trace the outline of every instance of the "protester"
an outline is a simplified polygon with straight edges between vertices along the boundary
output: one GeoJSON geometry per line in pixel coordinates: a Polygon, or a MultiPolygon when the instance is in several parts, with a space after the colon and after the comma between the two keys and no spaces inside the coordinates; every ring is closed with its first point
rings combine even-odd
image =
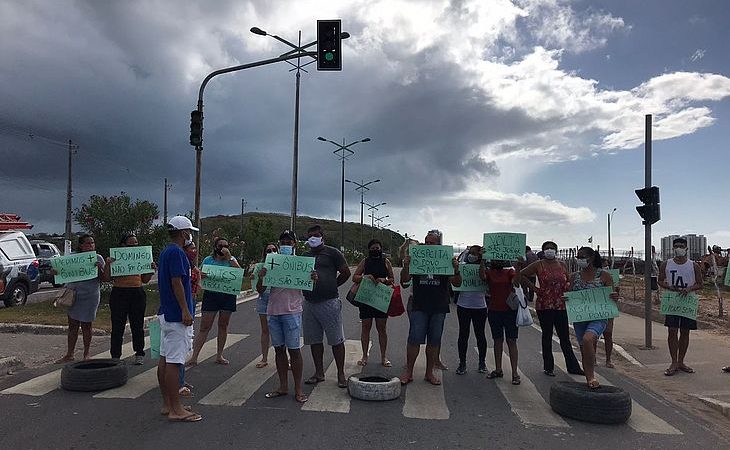
{"type": "MultiPolygon", "coordinates": [[[[392,363],[386,357],[388,339],[386,327],[388,317],[387,312],[383,312],[369,305],[361,304],[358,306],[361,322],[361,334],[362,358],[356,363],[360,366],[366,366],[368,362],[368,354],[370,343],[370,334],[374,318],[378,335],[382,367],[391,367],[392,363]]],[[[352,278],[353,282],[358,285],[366,278],[375,283],[383,283],[389,286],[393,286],[394,280],[393,270],[390,260],[383,256],[382,243],[376,239],[372,239],[368,244],[368,256],[359,263],[352,278]]]]}
{"type": "Polygon", "coordinates": [[[178,391],[180,370],[179,366],[184,364],[186,356],[192,346],[192,330],[194,305],[190,278],[191,270],[188,258],[183,250],[183,246],[192,241],[192,231],[198,231],[185,216],[176,216],[171,218],[167,226],[171,242],[160,254],[158,281],[160,296],[160,306],[158,318],[161,332],[160,347],[160,355],[157,374],[163,401],[161,413],[168,416],[170,421],[194,422],[202,420],[202,416],[182,405],[178,391]]]}
{"type": "Polygon", "coordinates": [[[325,380],[323,361],[324,347],[323,342],[325,334],[333,353],[337,369],[337,385],[342,388],[347,388],[347,381],[344,371],[345,348],[344,341],[344,333],[341,314],[342,304],[339,298],[338,287],[345,283],[350,277],[351,273],[344,256],[340,251],[333,247],[325,245],[323,229],[318,225],[313,225],[307,229],[309,251],[305,252],[304,256],[315,257],[315,270],[318,276],[318,280],[312,291],[304,291],[305,302],[302,316],[304,340],[305,345],[310,345],[315,371],[314,375],[305,381],[306,384],[316,384],[325,380]]]}
{"type": "MultiPolygon", "coordinates": [[[[222,356],[227,337],[231,314],[236,311],[236,295],[212,291],[203,289],[203,293],[201,326],[193,344],[193,354],[185,365],[194,366],[198,364],[198,356],[207,338],[216,316],[218,313],[217,345],[216,364],[228,365],[229,361],[222,356]]],[[[220,236],[215,239],[213,247],[213,254],[206,257],[203,261],[201,267],[207,265],[240,268],[236,258],[231,255],[228,242],[225,238],[220,236]]],[[[201,279],[205,279],[206,273],[201,271],[201,279]]]]}
{"type": "MultiPolygon", "coordinates": [[[[105,266],[105,261],[101,255],[97,255],[97,261],[96,266],[98,270],[97,276],[89,280],[79,281],[66,284],[66,288],[73,290],[75,294],[75,299],[72,305],[67,309],[68,324],[67,353],[55,363],[62,363],[74,360],[75,349],[78,337],[79,326],[81,328],[83,344],[83,359],[88,361],[92,334],[92,323],[95,319],[100,301],[100,288],[105,266]]],[[[78,252],[90,252],[95,251],[95,240],[91,235],[85,234],[78,238],[78,252]]],[[[54,268],[54,275],[58,274],[54,268]]]]}
{"type": "MultiPolygon", "coordinates": [[[[264,266],[258,273],[258,280],[255,288],[259,294],[269,291],[266,314],[272,344],[275,350],[275,362],[280,385],[276,390],[266,393],[265,398],[273,398],[288,395],[288,371],[291,366],[295,389],[295,398],[297,402],[303,403],[308,400],[302,389],[303,361],[301,350],[302,311],[303,295],[301,290],[272,287],[268,289],[262,284],[267,271],[264,266]],[[290,362],[287,357],[287,350],[289,355],[290,362]]],[[[279,252],[283,255],[295,255],[296,237],[292,231],[286,230],[279,237],[279,252]]],[[[312,271],[312,279],[316,285],[318,280],[317,271],[312,271]]],[[[267,249],[273,244],[268,244],[267,249]]]]}
{"type": "MultiPolygon", "coordinates": [[[[453,258],[454,275],[411,275],[409,271],[410,255],[405,257],[401,274],[401,284],[407,283],[413,278],[413,301],[412,310],[409,316],[409,334],[407,342],[407,363],[405,372],[399,377],[403,385],[413,381],[413,371],[416,359],[420,350],[420,345],[426,343],[426,363],[425,380],[435,385],[441,385],[441,380],[433,372],[438,360],[445,317],[449,310],[449,284],[458,287],[462,282],[457,259],[453,258]]],[[[425,245],[440,245],[442,235],[434,230],[425,237],[425,245]]]]}
{"type": "Polygon", "coordinates": [[[553,327],[558,336],[566,364],[567,371],[572,374],[584,374],[573,351],[570,341],[568,318],[563,295],[567,287],[568,273],[564,264],[556,259],[558,247],[553,241],[547,241],[542,244],[542,251],[544,258],[533,263],[521,271],[522,282],[527,284],[537,295],[536,308],[542,334],[542,352],[544,373],[549,376],[554,376],[554,360],[552,350],[553,327]],[[539,283],[539,289],[529,278],[536,275],[539,283]]]}
{"type": "MultiPolygon", "coordinates": [[[[267,313],[270,289],[265,289],[264,291],[259,293],[256,304],[256,310],[259,317],[261,329],[261,334],[260,339],[262,359],[256,364],[256,368],[265,368],[268,364],[268,353],[270,342],[270,334],[268,326],[268,322],[267,313]]],[[[279,253],[276,244],[271,243],[267,244],[262,254],[261,262],[264,262],[267,254],[274,253],[279,253]]]]}
{"type": "MultiPolygon", "coordinates": [[[[570,291],[576,291],[604,287],[613,287],[613,281],[610,273],[602,269],[601,255],[590,247],[581,247],[576,253],[577,266],[579,271],[572,274],[570,278],[570,291]]],[[[597,342],[606,329],[609,321],[604,319],[581,322],[575,322],[573,325],[578,342],[581,348],[583,367],[588,387],[595,390],[601,386],[595,376],[595,359],[597,342]]],[[[612,292],[609,297],[616,302],[618,298],[618,293],[612,292]]]]}
{"type": "MultiPolygon", "coordinates": [[[[685,238],[676,238],[673,242],[674,257],[663,262],[658,273],[658,284],[663,288],[670,291],[678,292],[682,297],[702,288],[702,274],[700,266],[687,258],[687,242],[685,238]]],[[[681,316],[666,314],[665,319],[665,325],[668,329],[668,344],[670,355],[672,360],[670,366],[663,372],[667,376],[673,376],[680,370],[686,373],[695,373],[694,369],[686,365],[684,361],[689,344],[690,330],[697,330],[696,320],[681,316]]]]}
{"type": "MultiPolygon", "coordinates": [[[[488,267],[483,263],[480,269],[480,277],[488,283],[490,292],[490,299],[488,307],[488,319],[494,343],[495,368],[487,375],[487,379],[502,378],[503,374],[502,366],[503,344],[506,338],[511,368],[511,381],[513,385],[521,385],[521,378],[518,373],[518,354],[517,341],[518,337],[517,316],[517,308],[512,309],[508,304],[508,299],[514,291],[514,287],[519,286],[520,279],[514,268],[510,267],[507,261],[492,260],[488,267]]],[[[513,306],[519,307],[519,304],[513,306]]]]}
{"type": "MultiPolygon", "coordinates": [[[[193,309],[191,313],[195,318],[196,304],[200,290],[200,269],[196,266],[197,260],[197,248],[193,240],[185,243],[183,249],[188,259],[191,269],[191,292],[193,299],[193,309]]],[[[185,397],[193,397],[192,393],[193,385],[186,382],[185,379],[185,365],[181,364],[179,367],[179,395],[185,397]]]]}
{"type": "MultiPolygon", "coordinates": [[[[124,332],[127,321],[129,321],[135,355],[134,365],[144,365],[145,350],[144,329],[144,319],[146,307],[146,292],[142,286],[150,281],[154,272],[143,274],[111,277],[111,268],[116,259],[109,257],[106,260],[103,281],[112,281],[113,285],[110,295],[109,302],[111,317],[111,344],[110,353],[112,358],[117,359],[121,358],[124,332]]],[[[132,233],[124,233],[119,242],[119,246],[130,247],[138,246],[138,238],[132,233]]],[[[156,265],[152,261],[152,269],[156,271],[156,265]]]]}
{"type": "MultiPolygon", "coordinates": [[[[524,268],[537,261],[540,259],[532,250],[530,246],[526,246],[524,261],[517,263],[519,264],[515,267],[518,273],[524,268]]],[[[527,301],[530,302],[534,301],[534,292],[527,283],[523,283],[522,285],[527,301]]],[[[537,277],[533,276],[529,278],[533,285],[536,283],[536,278],[537,277]]]]}
{"type": "MultiPolygon", "coordinates": [[[[487,304],[484,292],[460,292],[457,305],[457,315],[459,324],[458,345],[459,364],[456,370],[456,374],[461,375],[466,373],[466,360],[470,331],[470,327],[473,327],[478,349],[478,369],[479,373],[485,373],[487,370],[485,361],[487,348],[487,342],[485,332],[487,317],[487,304]]],[[[478,245],[473,245],[468,248],[468,252],[465,258],[465,264],[479,266],[482,262],[482,247],[478,245]]]]}

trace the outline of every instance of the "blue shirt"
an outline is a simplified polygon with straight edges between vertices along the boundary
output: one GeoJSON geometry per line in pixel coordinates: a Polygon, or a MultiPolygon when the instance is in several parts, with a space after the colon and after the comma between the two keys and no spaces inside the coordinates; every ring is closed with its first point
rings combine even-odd
{"type": "Polygon", "coordinates": [[[172,279],[177,277],[181,278],[182,283],[189,312],[193,315],[194,307],[194,303],[192,298],[191,281],[191,270],[189,261],[185,253],[182,248],[175,244],[170,244],[161,252],[158,270],[158,287],[160,295],[160,308],[158,314],[163,314],[166,322],[182,322],[182,311],[175,296],[172,286],[172,279]]]}

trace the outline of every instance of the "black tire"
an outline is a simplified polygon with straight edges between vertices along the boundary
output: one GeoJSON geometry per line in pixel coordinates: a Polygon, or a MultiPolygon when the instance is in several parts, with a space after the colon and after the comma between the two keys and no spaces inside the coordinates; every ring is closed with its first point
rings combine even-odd
{"type": "Polygon", "coordinates": [[[549,399],[551,407],[559,415],[585,422],[604,424],[616,424],[625,423],[631,415],[632,409],[632,401],[629,393],[616,386],[602,386],[597,389],[592,390],[585,383],[571,382],[556,382],[551,386],[549,399]]]}
{"type": "Polygon", "coordinates": [[[63,389],[74,391],[88,392],[105,390],[126,384],[128,377],[128,371],[124,361],[112,359],[92,359],[85,361],[75,362],[68,364],[62,369],[61,378],[61,385],[63,389]]]}
{"type": "Polygon", "coordinates": [[[6,294],[6,298],[3,300],[6,307],[10,307],[24,305],[26,304],[28,296],[28,288],[21,282],[15,282],[10,288],[6,294]]]}

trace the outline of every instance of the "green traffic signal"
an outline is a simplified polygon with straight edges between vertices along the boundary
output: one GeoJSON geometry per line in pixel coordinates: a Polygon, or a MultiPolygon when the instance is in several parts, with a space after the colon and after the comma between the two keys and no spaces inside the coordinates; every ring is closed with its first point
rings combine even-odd
{"type": "Polygon", "coordinates": [[[327,52],[325,55],[325,59],[328,61],[333,61],[334,59],[334,54],[331,52],[327,52]]]}

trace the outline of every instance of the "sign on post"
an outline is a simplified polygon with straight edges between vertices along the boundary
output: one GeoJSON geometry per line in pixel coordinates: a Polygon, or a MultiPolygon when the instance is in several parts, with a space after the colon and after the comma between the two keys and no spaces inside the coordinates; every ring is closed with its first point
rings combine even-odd
{"type": "Polygon", "coordinates": [[[410,262],[409,271],[411,275],[454,275],[453,260],[454,255],[452,246],[435,245],[416,245],[409,247],[410,262]]]}
{"type": "Polygon", "coordinates": [[[244,274],[244,270],[242,268],[227,266],[221,266],[204,264],[200,270],[206,274],[206,278],[202,278],[201,285],[204,290],[228,294],[237,295],[241,292],[244,274]]]}
{"type": "Polygon", "coordinates": [[[664,290],[662,294],[660,312],[664,315],[672,315],[685,317],[691,319],[696,320],[698,307],[698,296],[692,293],[682,296],[679,292],[664,290]]]}
{"type": "Polygon", "coordinates": [[[480,264],[464,264],[459,266],[462,280],[461,286],[457,287],[452,285],[452,289],[455,291],[468,292],[486,292],[488,283],[480,278],[480,264]]]}
{"type": "Polygon", "coordinates": [[[267,270],[263,283],[266,286],[312,291],[314,287],[314,283],[311,278],[311,274],[315,266],[315,258],[311,257],[288,255],[283,255],[275,253],[267,254],[264,266],[267,270]]]}
{"type": "Polygon", "coordinates": [[[385,313],[387,313],[393,293],[393,288],[390,287],[382,283],[375,283],[367,278],[363,278],[361,282],[355,297],[355,301],[368,305],[385,313]]]}
{"type": "Polygon", "coordinates": [[[618,285],[620,281],[620,276],[619,269],[603,269],[611,275],[613,283],[613,286],[618,286],[618,285]]]}
{"type": "Polygon", "coordinates": [[[485,233],[483,237],[484,260],[492,260],[515,261],[520,257],[525,258],[526,238],[526,234],[522,233],[498,232],[500,233],[485,233]]]}
{"type": "Polygon", "coordinates": [[[566,302],[566,307],[569,322],[573,323],[578,322],[584,322],[596,320],[603,320],[618,317],[619,313],[618,307],[614,301],[609,298],[613,290],[611,287],[600,287],[596,288],[565,292],[566,302]]]}
{"type": "Polygon", "coordinates": [[[97,261],[97,254],[95,251],[85,252],[51,258],[52,267],[58,272],[54,277],[54,283],[63,284],[92,279],[98,276],[97,261]]]}
{"type": "Polygon", "coordinates": [[[134,247],[110,248],[110,257],[116,260],[111,265],[111,276],[122,276],[154,273],[152,266],[152,246],[136,246],[134,247]]]}

